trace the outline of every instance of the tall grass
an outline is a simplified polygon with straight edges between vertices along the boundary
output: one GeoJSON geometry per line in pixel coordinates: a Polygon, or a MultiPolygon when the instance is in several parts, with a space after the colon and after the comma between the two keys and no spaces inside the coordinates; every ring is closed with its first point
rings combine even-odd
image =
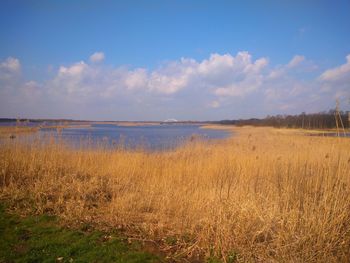
{"type": "Polygon", "coordinates": [[[98,227],[117,228],[135,238],[152,240],[163,250],[174,258],[186,257],[190,259],[219,258],[227,262],[239,261],[248,262],[348,262],[350,257],[350,140],[336,138],[303,136],[283,131],[264,128],[241,128],[236,130],[240,135],[212,144],[194,141],[171,152],[152,153],[119,149],[113,151],[101,149],[91,150],[72,150],[61,144],[42,145],[38,144],[27,145],[12,143],[0,145],[0,197],[22,212],[58,214],[67,224],[91,223],[98,227]]]}

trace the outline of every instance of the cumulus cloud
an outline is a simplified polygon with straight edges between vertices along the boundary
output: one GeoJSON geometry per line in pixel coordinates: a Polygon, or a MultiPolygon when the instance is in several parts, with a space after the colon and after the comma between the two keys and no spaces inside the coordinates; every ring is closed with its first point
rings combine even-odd
{"type": "Polygon", "coordinates": [[[132,90],[144,88],[147,84],[147,72],[145,69],[139,68],[134,70],[126,72],[125,80],[124,82],[127,89],[132,90]]]}
{"type": "Polygon", "coordinates": [[[124,67],[114,68],[106,67],[102,65],[89,65],[82,61],[68,66],[61,66],[52,82],[56,89],[64,89],[69,95],[78,92],[88,93],[94,90],[96,85],[100,87],[95,90],[105,96],[110,96],[116,94],[117,90],[141,90],[166,95],[171,95],[183,90],[195,88],[220,96],[242,96],[259,88],[262,77],[262,73],[268,64],[267,58],[261,58],[253,61],[249,52],[240,52],[235,56],[228,54],[221,55],[216,53],[211,55],[208,59],[198,62],[193,59],[183,58],[178,61],[174,61],[163,65],[151,72],[144,68],[129,69],[124,67]]]}
{"type": "Polygon", "coordinates": [[[237,63],[227,74],[232,77],[227,79],[225,84],[215,89],[214,93],[219,96],[234,96],[241,97],[257,90],[261,87],[262,82],[263,78],[262,71],[268,63],[267,59],[263,58],[252,62],[249,54],[238,54],[234,60],[236,60],[235,63],[237,63]],[[241,58],[244,57],[244,59],[241,58]]]}
{"type": "Polygon", "coordinates": [[[336,99],[340,99],[342,104],[347,104],[346,100],[350,99],[350,85],[349,87],[350,79],[350,54],[346,56],[346,63],[334,68],[329,69],[325,71],[319,76],[318,80],[321,85],[321,90],[324,94],[324,96],[328,95],[328,97],[336,99]]]}
{"type": "Polygon", "coordinates": [[[180,61],[172,62],[150,73],[148,79],[147,88],[152,91],[165,94],[172,94],[177,92],[184,88],[188,87],[196,73],[198,65],[194,60],[190,59],[186,59],[182,58],[180,61]]]}
{"type": "MultiPolygon", "coordinates": [[[[241,108],[245,108],[247,112],[256,112],[304,110],[311,104],[318,105],[319,110],[328,109],[329,105],[321,99],[330,94],[349,94],[348,84],[350,80],[350,54],[345,64],[325,71],[317,78],[304,80],[297,75],[307,62],[304,56],[296,55],[283,65],[272,66],[266,57],[253,59],[252,55],[245,50],[234,55],[213,53],[207,58],[199,61],[191,58],[183,58],[163,64],[153,70],[142,68],[115,67],[101,63],[87,63],[82,61],[66,65],[61,65],[51,72],[54,76],[45,81],[25,80],[21,78],[21,62],[16,58],[9,57],[0,63],[0,91],[2,108],[9,108],[17,103],[19,108],[23,105],[32,102],[34,107],[48,103],[53,112],[67,111],[69,117],[69,111],[79,111],[82,115],[97,112],[118,118],[123,118],[124,114],[134,114],[136,119],[146,113],[160,117],[164,115],[177,117],[173,112],[180,112],[184,115],[193,112],[194,116],[212,116],[210,110],[221,108],[212,112],[222,112],[226,108],[235,111],[239,114],[241,108]]],[[[104,57],[103,52],[97,52],[90,57],[90,61],[95,62],[102,61],[104,57]]]]}
{"type": "Polygon", "coordinates": [[[1,63],[0,64],[0,80],[8,80],[15,77],[18,77],[18,73],[19,75],[21,70],[21,65],[19,60],[17,58],[9,57],[6,60],[1,63]]]}
{"type": "Polygon", "coordinates": [[[326,70],[326,71],[321,74],[320,79],[322,81],[331,82],[342,81],[346,81],[350,80],[350,54],[346,56],[346,63],[342,65],[341,66],[326,70]]]}
{"type": "Polygon", "coordinates": [[[0,68],[3,70],[11,72],[17,72],[19,71],[21,66],[19,60],[16,58],[10,57],[5,60],[5,61],[0,64],[0,68]]]}
{"type": "Polygon", "coordinates": [[[56,93],[64,91],[70,94],[81,92],[77,95],[86,95],[86,87],[91,84],[85,79],[90,77],[90,68],[85,62],[81,61],[70,66],[63,66],[59,67],[57,74],[53,80],[49,82],[49,85],[56,93]]]}
{"type": "Polygon", "coordinates": [[[96,62],[100,62],[104,60],[105,58],[105,56],[103,52],[96,52],[90,56],[90,61],[96,63],[96,62]]]}
{"type": "Polygon", "coordinates": [[[209,59],[205,59],[200,62],[190,59],[183,58],[179,61],[170,63],[164,67],[151,73],[149,78],[148,87],[151,90],[166,94],[172,94],[184,89],[195,87],[199,88],[203,91],[208,91],[219,96],[241,96],[258,88],[260,81],[262,72],[268,64],[267,58],[261,58],[253,62],[251,56],[248,52],[239,52],[235,57],[230,54],[221,55],[216,53],[210,55],[209,59]]]}

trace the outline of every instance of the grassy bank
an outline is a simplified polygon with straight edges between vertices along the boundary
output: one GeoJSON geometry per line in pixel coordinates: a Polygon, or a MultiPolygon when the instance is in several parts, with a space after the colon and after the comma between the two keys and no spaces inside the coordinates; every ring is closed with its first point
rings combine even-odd
{"type": "Polygon", "coordinates": [[[68,125],[53,125],[47,126],[43,125],[33,126],[0,126],[0,139],[3,138],[11,138],[13,139],[17,137],[15,136],[19,136],[25,134],[30,134],[35,133],[41,130],[42,129],[53,129],[51,130],[61,131],[62,129],[73,128],[88,128],[92,126],[89,124],[70,125],[66,124],[68,125]]]}
{"type": "Polygon", "coordinates": [[[60,226],[56,217],[44,215],[37,216],[21,217],[9,214],[5,212],[4,206],[0,206],[0,262],[136,262],[161,262],[160,258],[144,252],[140,252],[140,247],[135,243],[130,245],[125,240],[120,238],[117,233],[105,233],[92,230],[87,226],[83,226],[79,229],[71,230],[60,226]]]}
{"type": "Polygon", "coordinates": [[[84,224],[90,224],[96,229],[116,229],[137,240],[148,240],[173,259],[197,261],[219,258],[227,262],[264,262],[268,261],[311,262],[346,262],[350,257],[350,140],[324,137],[309,137],[267,128],[236,128],[238,136],[211,144],[194,141],[183,147],[170,152],[150,153],[139,151],[130,152],[121,149],[112,151],[102,149],[92,150],[71,150],[59,144],[25,146],[12,141],[0,147],[0,197],[10,203],[11,209],[24,214],[50,214],[59,216],[66,225],[79,227],[84,224]]]}

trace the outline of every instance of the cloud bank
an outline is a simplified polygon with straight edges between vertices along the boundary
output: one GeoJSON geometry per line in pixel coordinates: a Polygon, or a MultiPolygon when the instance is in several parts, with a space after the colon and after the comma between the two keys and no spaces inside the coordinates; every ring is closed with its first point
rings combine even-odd
{"type": "Polygon", "coordinates": [[[269,114],[307,112],[325,110],[333,106],[335,97],[345,98],[350,96],[350,55],[347,56],[345,64],[319,72],[317,77],[310,78],[310,72],[317,70],[316,66],[301,55],[296,55],[283,65],[272,66],[267,56],[254,59],[248,51],[241,51],[234,55],[213,53],[207,58],[200,61],[190,58],[184,58],[166,63],[153,70],[142,68],[131,68],[124,66],[115,67],[103,63],[105,56],[103,52],[96,52],[89,57],[89,62],[81,61],[68,65],[60,65],[52,76],[45,81],[27,80],[22,77],[22,65],[18,58],[10,57],[0,62],[0,103],[1,117],[24,117],[126,120],[158,120],[170,118],[207,120],[212,119],[260,117],[269,114]]]}

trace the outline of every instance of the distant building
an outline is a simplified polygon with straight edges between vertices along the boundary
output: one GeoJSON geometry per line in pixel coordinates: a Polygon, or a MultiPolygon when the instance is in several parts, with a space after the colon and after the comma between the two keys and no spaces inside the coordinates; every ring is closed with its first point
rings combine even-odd
{"type": "Polygon", "coordinates": [[[162,120],[161,124],[169,124],[178,123],[178,120],[174,119],[167,119],[163,121],[162,120]]]}

